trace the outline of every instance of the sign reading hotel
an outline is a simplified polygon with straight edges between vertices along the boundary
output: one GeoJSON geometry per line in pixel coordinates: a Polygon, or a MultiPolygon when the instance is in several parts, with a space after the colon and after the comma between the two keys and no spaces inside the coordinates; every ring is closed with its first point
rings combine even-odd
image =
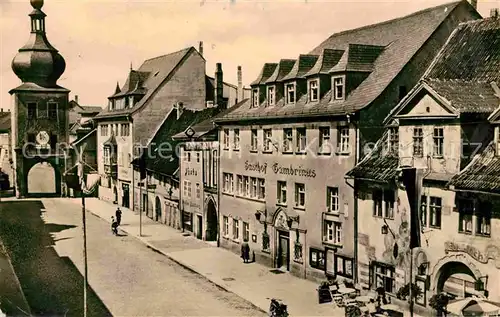
{"type": "MultiPolygon", "coordinates": [[[[316,172],[315,169],[305,168],[301,165],[295,166],[291,164],[289,165],[281,165],[278,163],[274,163],[271,167],[272,172],[275,174],[294,176],[316,178],[316,172]]],[[[257,162],[255,163],[247,161],[245,163],[245,170],[257,172],[261,174],[267,174],[268,167],[267,163],[261,163],[257,162]]]]}

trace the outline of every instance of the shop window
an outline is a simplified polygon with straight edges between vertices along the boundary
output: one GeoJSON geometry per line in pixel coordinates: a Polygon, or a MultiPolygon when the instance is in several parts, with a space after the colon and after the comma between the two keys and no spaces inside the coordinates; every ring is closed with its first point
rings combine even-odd
{"type": "Polygon", "coordinates": [[[461,233],[465,233],[469,234],[472,233],[473,227],[473,221],[474,205],[473,200],[469,200],[463,199],[458,202],[459,204],[459,232],[461,233]]]}
{"type": "Polygon", "coordinates": [[[372,264],[373,278],[374,289],[381,287],[388,293],[393,293],[394,291],[395,271],[395,267],[391,266],[381,263],[375,262],[372,264]]]}
{"type": "Polygon", "coordinates": [[[339,255],[335,255],[335,270],[334,270],[336,275],[345,277],[350,278],[354,277],[353,276],[353,261],[351,258],[345,257],[339,255]]]}
{"type": "Polygon", "coordinates": [[[325,270],[325,252],[321,250],[310,248],[310,250],[309,265],[313,268],[321,270],[325,270]]]}

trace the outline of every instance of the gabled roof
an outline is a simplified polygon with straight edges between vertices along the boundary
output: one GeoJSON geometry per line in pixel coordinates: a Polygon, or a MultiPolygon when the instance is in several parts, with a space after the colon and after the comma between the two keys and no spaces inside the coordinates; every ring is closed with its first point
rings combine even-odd
{"type": "Polygon", "coordinates": [[[324,49],[313,68],[307,72],[304,76],[306,77],[321,74],[328,74],[332,67],[337,64],[344,53],[344,51],[342,50],[328,49],[324,49]]]}
{"type": "MultiPolygon", "coordinates": [[[[147,90],[147,92],[138,103],[131,108],[115,110],[104,109],[100,114],[96,116],[96,119],[107,118],[129,114],[136,112],[141,109],[143,105],[147,103],[149,99],[156,91],[160,86],[171,74],[184,59],[191,53],[196,51],[193,47],[189,47],[176,52],[146,60],[139,68],[137,71],[132,71],[131,74],[139,73],[138,77],[143,76],[147,73],[149,75],[145,78],[142,86],[147,90]]],[[[128,88],[131,81],[130,75],[123,89],[128,88]]]]}
{"type": "Polygon", "coordinates": [[[265,84],[265,83],[269,77],[273,74],[278,65],[277,63],[265,63],[261,71],[256,80],[250,84],[251,86],[265,84]]]}
{"type": "Polygon", "coordinates": [[[265,82],[266,84],[280,81],[291,71],[295,64],[296,60],[292,59],[281,59],[279,63],[274,72],[265,82]]]}
{"type": "MultiPolygon", "coordinates": [[[[302,98],[292,105],[277,104],[273,107],[251,107],[251,102],[249,102],[219,121],[244,120],[251,120],[259,118],[304,117],[338,115],[344,115],[358,111],[372,104],[385,90],[407,64],[419,51],[446,19],[461,6],[466,12],[470,12],[470,20],[474,17],[481,18],[467,1],[462,0],[423,10],[404,17],[384,22],[334,34],[309,53],[313,55],[321,55],[325,49],[347,50],[350,44],[358,44],[366,47],[371,46],[384,48],[373,64],[371,71],[359,85],[347,95],[346,100],[342,102],[331,102],[331,91],[327,93],[317,103],[307,104],[307,98],[302,98]]],[[[260,77],[253,83],[261,83],[260,77]]],[[[455,16],[449,19],[457,19],[455,16]]]]}
{"type": "Polygon", "coordinates": [[[281,79],[281,81],[292,80],[298,78],[302,78],[316,63],[319,57],[319,55],[300,55],[298,59],[296,61],[291,71],[285,76],[281,79]]]}

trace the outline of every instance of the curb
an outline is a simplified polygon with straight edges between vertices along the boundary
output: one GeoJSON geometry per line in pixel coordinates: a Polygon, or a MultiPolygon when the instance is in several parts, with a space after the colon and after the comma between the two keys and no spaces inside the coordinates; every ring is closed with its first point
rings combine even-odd
{"type": "MultiPolygon", "coordinates": [[[[255,309],[260,311],[266,315],[268,307],[262,307],[249,300],[242,295],[237,292],[231,290],[222,283],[208,277],[195,269],[191,266],[175,258],[170,254],[161,250],[143,238],[134,234],[129,233],[128,231],[123,229],[118,229],[121,231],[141,242],[146,245],[146,247],[166,257],[173,262],[179,265],[190,272],[202,277],[207,281],[223,291],[234,294],[238,296],[248,302],[255,309]]],[[[109,223],[109,220],[104,218],[101,216],[86,208],[86,212],[87,212],[109,223]]]]}

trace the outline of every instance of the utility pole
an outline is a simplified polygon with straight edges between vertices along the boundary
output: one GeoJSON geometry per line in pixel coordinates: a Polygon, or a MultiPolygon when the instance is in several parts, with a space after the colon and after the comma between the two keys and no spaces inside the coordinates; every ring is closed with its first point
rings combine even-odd
{"type": "Polygon", "coordinates": [[[87,248],[86,225],[86,218],[85,197],[85,193],[84,189],[85,185],[84,176],[84,168],[82,158],[80,158],[78,175],[80,180],[81,193],[82,209],[82,219],[83,241],[83,250],[84,272],[84,287],[83,291],[84,301],[84,312],[83,317],[87,317],[87,301],[88,279],[87,253],[87,248]]]}

